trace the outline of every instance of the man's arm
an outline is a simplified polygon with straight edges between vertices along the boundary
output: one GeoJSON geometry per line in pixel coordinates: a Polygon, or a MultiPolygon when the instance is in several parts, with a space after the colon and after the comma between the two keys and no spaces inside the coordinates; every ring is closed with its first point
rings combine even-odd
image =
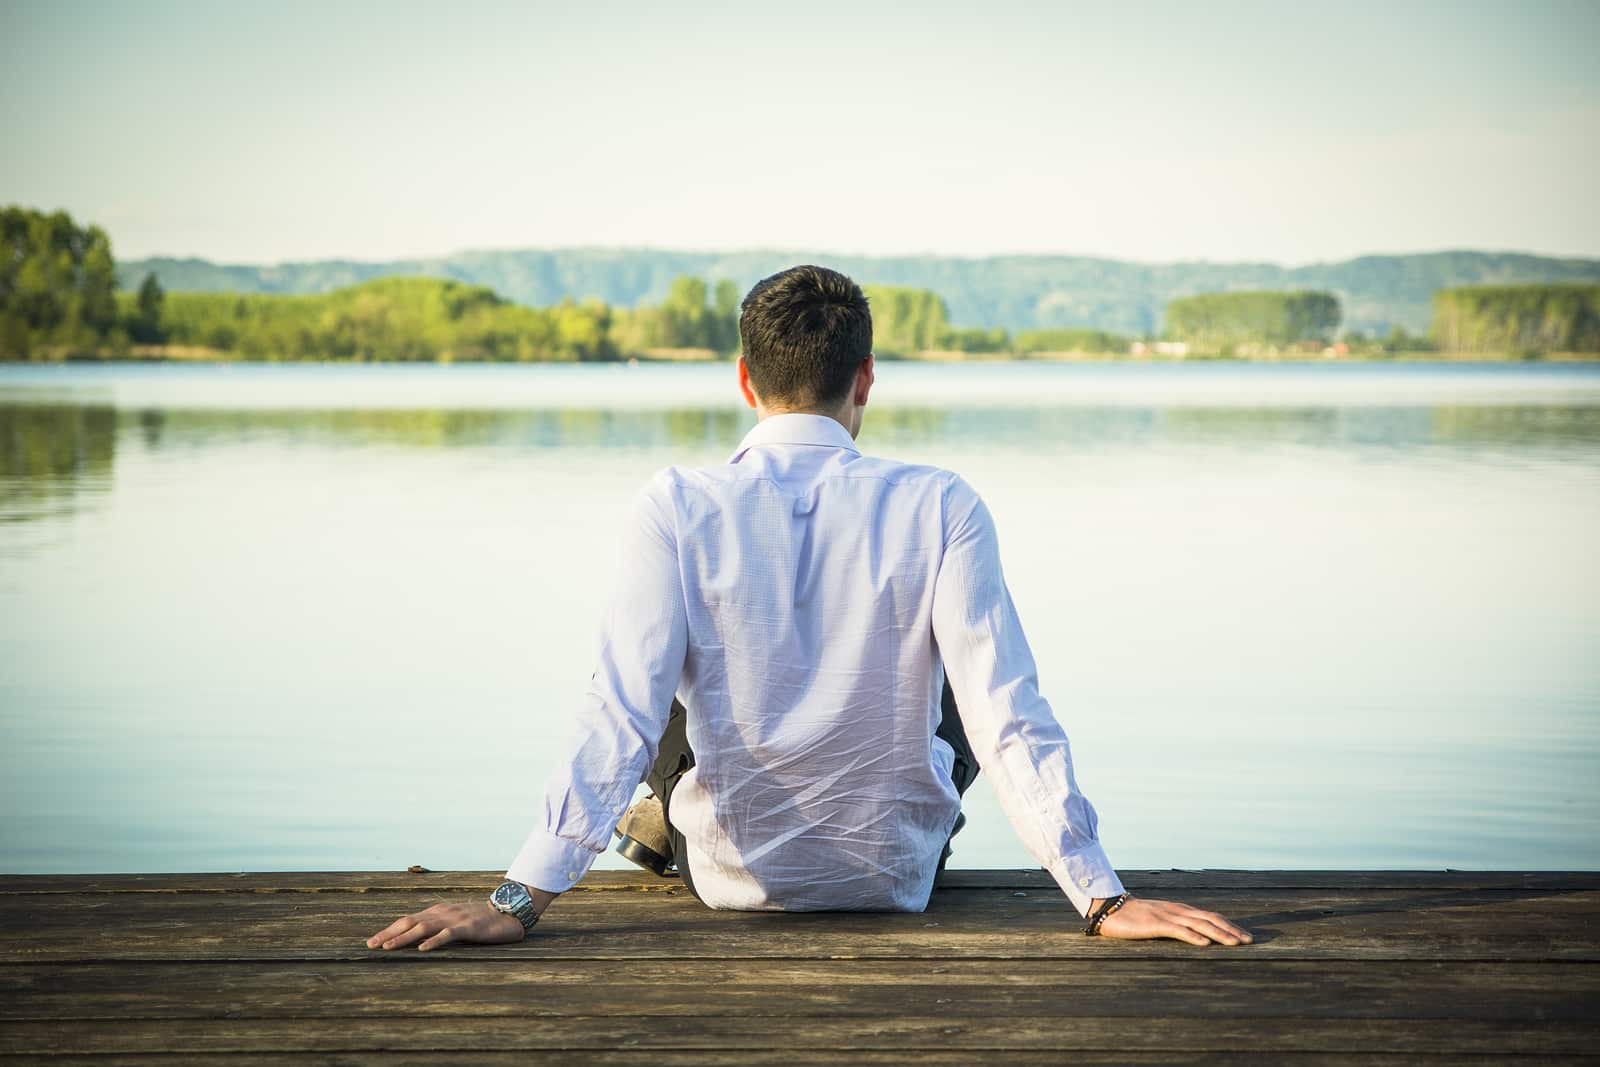
{"type": "Polygon", "coordinates": [[[558,895],[577,882],[609,844],[614,828],[654,761],[684,667],[688,643],[688,626],[672,511],[665,480],[659,479],[636,495],[619,562],[614,594],[602,624],[598,665],[591,678],[582,712],[564,758],[556,765],[547,784],[543,814],[505,874],[508,878],[558,895]]]}
{"type": "MultiPolygon", "coordinates": [[[[965,730],[982,769],[989,774],[1010,822],[1027,848],[1052,875],[1079,913],[1087,916],[1101,901],[1123,894],[1124,888],[1099,843],[1095,810],[1077,786],[1068,738],[1038,688],[1036,666],[1001,570],[997,536],[991,514],[981,498],[963,479],[953,478],[944,495],[945,551],[935,583],[932,609],[934,633],[965,730]]],[[[1176,937],[1197,944],[1247,942],[1249,935],[1219,916],[1170,902],[1131,900],[1103,923],[1100,933],[1114,937],[1176,937]]]]}
{"type": "MultiPolygon", "coordinates": [[[[672,516],[663,481],[658,480],[635,496],[618,566],[615,590],[602,623],[600,655],[566,754],[553,771],[545,791],[543,814],[505,874],[524,885],[541,913],[561,893],[580,880],[608,844],[614,828],[653,761],[681,677],[687,651],[687,622],[672,516]]],[[[403,917],[368,940],[368,947],[401,948],[417,943],[424,951],[453,941],[504,942],[521,940],[525,932],[516,917],[495,911],[486,901],[440,905],[403,917]]]]}

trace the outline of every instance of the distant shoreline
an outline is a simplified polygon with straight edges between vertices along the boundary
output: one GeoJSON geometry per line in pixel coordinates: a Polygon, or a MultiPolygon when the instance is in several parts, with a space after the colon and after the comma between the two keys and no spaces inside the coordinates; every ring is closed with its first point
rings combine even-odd
{"type": "MultiPolygon", "coordinates": [[[[1408,362],[1439,363],[1600,363],[1600,353],[1560,352],[1527,357],[1510,353],[1444,352],[1417,350],[1374,356],[1352,354],[1332,355],[1292,351],[1279,355],[1132,355],[1121,353],[1037,352],[1021,357],[1007,353],[928,352],[908,357],[879,356],[883,362],[940,364],[963,363],[1139,363],[1162,364],[1211,363],[1378,364],[1408,362]]],[[[415,363],[433,365],[475,364],[496,365],[577,365],[572,361],[423,360],[238,358],[223,350],[183,345],[135,345],[125,355],[109,351],[59,353],[42,360],[0,360],[0,365],[169,363],[262,364],[292,364],[307,363],[347,365],[415,363]]],[[[588,365],[715,363],[732,364],[732,360],[704,350],[682,349],[644,352],[613,360],[590,361],[588,365]]]]}
{"type": "MultiPolygon", "coordinates": [[[[728,361],[739,348],[740,294],[755,262],[652,260],[621,271],[613,260],[496,258],[501,269],[438,276],[415,263],[411,272],[318,270],[296,281],[278,269],[263,273],[190,261],[148,261],[136,286],[112,255],[108,234],[96,225],[78,226],[66,213],[0,207],[12,246],[0,303],[0,360],[287,361],[503,362],[728,361]]],[[[1221,274],[1203,266],[1155,275],[1087,262],[1017,275],[1012,260],[994,260],[977,274],[953,269],[919,286],[913,269],[854,271],[858,275],[893,274],[896,284],[863,284],[879,358],[940,362],[1308,361],[1594,362],[1600,352],[1600,262],[1573,265],[1513,256],[1455,253],[1351,262],[1333,273],[1221,274]]]]}
{"type": "Polygon", "coordinates": [[[428,257],[356,261],[340,259],[224,264],[198,257],[153,256],[117,262],[121,289],[132,293],[146,274],[155,274],[167,292],[321,293],[388,275],[421,275],[489,286],[509,300],[528,307],[547,307],[566,297],[592,296],[615,308],[630,309],[662,299],[675,275],[733,279],[741,294],[762,277],[797,263],[820,263],[845,272],[862,284],[896,285],[938,291],[948,304],[949,320],[975,327],[1038,330],[1070,325],[1134,336],[1154,332],[1167,302],[1182,295],[1247,288],[1336,291],[1345,307],[1345,326],[1381,338],[1396,324],[1415,334],[1428,329],[1435,290],[1463,285],[1600,281],[1600,259],[1477,249],[1377,254],[1295,264],[1193,260],[1138,260],[1062,254],[971,256],[873,256],[804,249],[705,250],[590,247],[496,249],[428,257]]]}

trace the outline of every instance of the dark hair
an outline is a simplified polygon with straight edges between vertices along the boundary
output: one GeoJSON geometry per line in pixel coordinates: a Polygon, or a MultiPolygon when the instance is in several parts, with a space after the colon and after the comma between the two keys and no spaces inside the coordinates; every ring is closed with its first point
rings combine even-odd
{"type": "Polygon", "coordinates": [[[742,302],[739,326],[742,349],[754,390],[764,402],[799,407],[825,407],[839,403],[847,395],[858,369],[872,351],[872,326],[869,305],[860,288],[848,276],[816,265],[798,265],[757,282],[742,302]]]}

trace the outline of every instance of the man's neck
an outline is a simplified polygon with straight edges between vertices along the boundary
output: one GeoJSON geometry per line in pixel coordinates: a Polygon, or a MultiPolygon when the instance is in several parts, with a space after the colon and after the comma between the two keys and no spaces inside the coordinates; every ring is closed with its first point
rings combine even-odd
{"type": "Polygon", "coordinates": [[[848,404],[832,410],[820,410],[804,408],[788,408],[780,407],[770,408],[758,403],[756,407],[758,422],[776,415],[787,414],[803,414],[830,418],[839,423],[850,435],[853,440],[857,435],[860,424],[858,410],[848,404]]]}

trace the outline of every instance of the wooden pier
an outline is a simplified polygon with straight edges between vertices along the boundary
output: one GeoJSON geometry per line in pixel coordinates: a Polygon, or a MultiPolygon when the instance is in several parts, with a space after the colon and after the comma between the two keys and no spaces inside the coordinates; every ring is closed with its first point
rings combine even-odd
{"type": "Polygon", "coordinates": [[[860,1064],[1419,1063],[1578,1062],[1600,1054],[1600,873],[1123,872],[1131,891],[1217,909],[1255,932],[1255,945],[1229,948],[1083,938],[1075,912],[1042,872],[950,871],[924,914],[757,914],[708,911],[675,882],[597,871],[553,907],[533,938],[512,946],[455,946],[433,953],[368,951],[363,940],[396,917],[439,901],[485,895],[499,880],[497,872],[0,877],[0,1063],[53,1057],[112,1062],[503,1064],[860,1064]]]}

